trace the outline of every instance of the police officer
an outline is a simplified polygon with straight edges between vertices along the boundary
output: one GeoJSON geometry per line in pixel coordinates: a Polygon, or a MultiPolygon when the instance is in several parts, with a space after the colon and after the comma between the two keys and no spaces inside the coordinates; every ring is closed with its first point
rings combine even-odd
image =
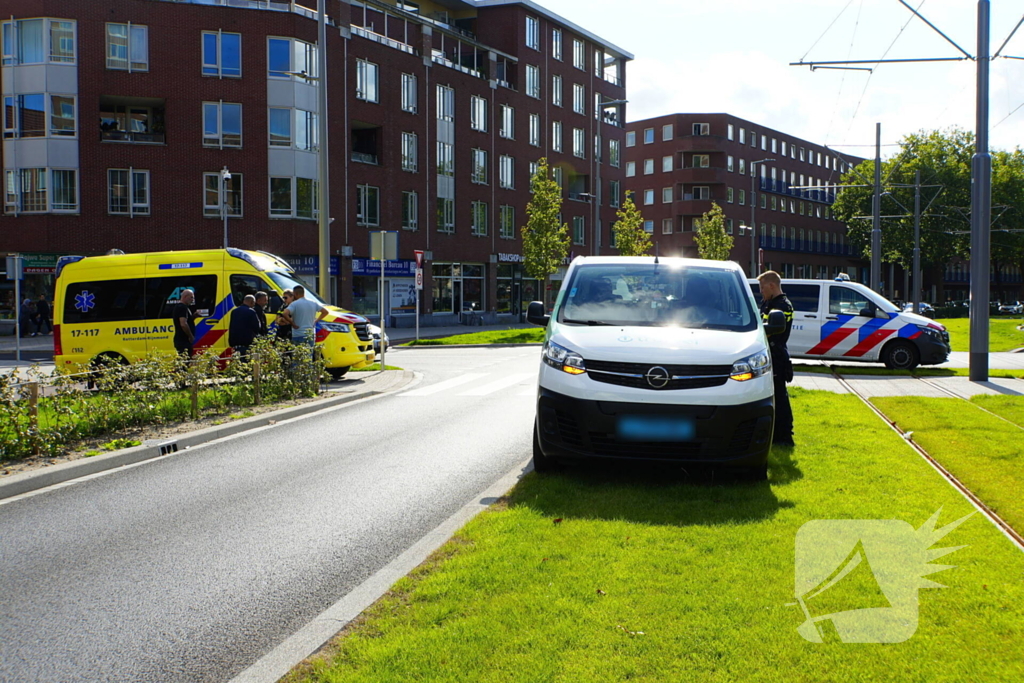
{"type": "Polygon", "coordinates": [[[771,311],[779,310],[785,314],[786,325],[784,331],[768,337],[773,369],[776,417],[773,444],[793,446],[793,417],[786,384],[793,380],[793,370],[787,346],[792,326],[794,308],[782,290],[780,277],[776,271],[766,271],[758,277],[762,298],[761,313],[763,320],[767,324],[771,311]]]}

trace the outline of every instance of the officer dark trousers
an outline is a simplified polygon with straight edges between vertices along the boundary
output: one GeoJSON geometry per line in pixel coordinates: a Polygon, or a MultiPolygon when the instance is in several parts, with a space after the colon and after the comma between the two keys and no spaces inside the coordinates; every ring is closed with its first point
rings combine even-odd
{"type": "Polygon", "coordinates": [[[773,441],[778,442],[793,442],[793,415],[787,390],[786,373],[783,368],[773,368],[773,380],[775,396],[775,425],[773,441]]]}

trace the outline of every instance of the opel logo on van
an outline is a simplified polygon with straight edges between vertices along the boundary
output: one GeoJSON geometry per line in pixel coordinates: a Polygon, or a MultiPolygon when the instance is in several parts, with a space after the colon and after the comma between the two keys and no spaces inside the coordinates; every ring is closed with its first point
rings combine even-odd
{"type": "Polygon", "coordinates": [[[649,385],[655,389],[662,389],[667,386],[671,378],[670,374],[667,369],[659,366],[651,367],[646,375],[646,379],[649,385]]]}

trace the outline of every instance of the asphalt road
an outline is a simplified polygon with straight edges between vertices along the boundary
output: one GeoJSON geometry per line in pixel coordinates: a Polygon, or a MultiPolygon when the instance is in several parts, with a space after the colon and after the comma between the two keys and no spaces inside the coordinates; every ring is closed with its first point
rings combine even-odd
{"type": "Polygon", "coordinates": [[[423,372],[424,381],[410,390],[268,428],[0,505],[0,682],[130,681],[199,683],[228,681],[379,569],[529,456],[539,348],[509,349],[409,349],[388,353],[388,363],[423,372]]]}

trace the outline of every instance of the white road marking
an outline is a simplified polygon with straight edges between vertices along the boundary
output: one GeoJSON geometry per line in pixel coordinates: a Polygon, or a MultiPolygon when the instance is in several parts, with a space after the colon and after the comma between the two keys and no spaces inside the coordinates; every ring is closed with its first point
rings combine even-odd
{"type": "Polygon", "coordinates": [[[429,396],[479,379],[487,376],[486,374],[470,373],[418,389],[398,394],[399,396],[414,397],[429,396]]]}
{"type": "Polygon", "coordinates": [[[484,396],[517,384],[533,376],[535,373],[517,373],[502,378],[498,380],[482,386],[477,387],[461,393],[460,396],[484,396]]]}

